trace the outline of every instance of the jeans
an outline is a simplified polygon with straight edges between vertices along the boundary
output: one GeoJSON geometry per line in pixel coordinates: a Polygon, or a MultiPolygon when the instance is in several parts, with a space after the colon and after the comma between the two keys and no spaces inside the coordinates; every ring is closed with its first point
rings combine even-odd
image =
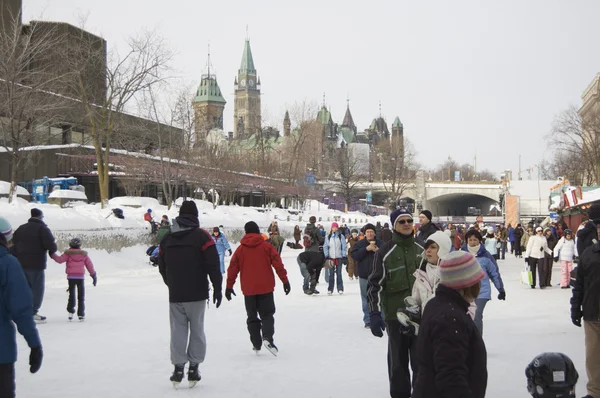
{"type": "Polygon", "coordinates": [[[225,268],[224,261],[225,253],[221,254],[219,254],[220,268],[220,270],[221,274],[225,274],[225,268]]]}
{"type": "Polygon", "coordinates": [[[505,259],[505,255],[507,250],[507,242],[501,242],[501,246],[500,251],[501,259],[505,259]]]}
{"type": "Polygon", "coordinates": [[[307,268],[306,264],[299,262],[299,265],[300,271],[303,277],[303,291],[307,291],[309,289],[310,275],[307,269],[307,268]]]}
{"type": "Polygon", "coordinates": [[[247,326],[253,346],[257,349],[261,348],[263,339],[273,343],[274,329],[274,315],[276,311],[273,292],[270,293],[251,296],[245,296],[245,304],[247,315],[247,326]]]}
{"type": "Polygon", "coordinates": [[[370,314],[368,304],[368,298],[367,294],[368,286],[368,281],[367,279],[359,278],[359,282],[360,290],[362,305],[363,317],[363,321],[366,325],[370,324],[370,314]]]}
{"type": "Polygon", "coordinates": [[[489,300],[487,299],[479,299],[479,298],[475,300],[476,308],[477,306],[474,321],[475,324],[481,335],[482,333],[483,335],[483,314],[485,307],[489,300]]]}
{"type": "Polygon", "coordinates": [[[45,287],[45,270],[38,270],[24,269],[25,275],[28,283],[31,289],[33,298],[33,313],[37,314],[42,304],[44,295],[45,287]]]}
{"type": "Polygon", "coordinates": [[[330,268],[324,268],[324,278],[326,283],[329,283],[330,275],[331,271],[330,273],[330,268]]]}
{"type": "Polygon", "coordinates": [[[84,279],[68,279],[69,295],[67,306],[67,310],[70,314],[75,312],[76,296],[76,289],[77,291],[77,316],[81,317],[85,316],[85,294],[84,279]]]}
{"type": "Polygon", "coordinates": [[[334,289],[335,280],[337,279],[337,291],[343,291],[344,289],[342,277],[343,263],[342,265],[341,259],[337,259],[338,264],[335,265],[335,269],[331,269],[329,273],[329,282],[328,291],[332,292],[334,289]]]}

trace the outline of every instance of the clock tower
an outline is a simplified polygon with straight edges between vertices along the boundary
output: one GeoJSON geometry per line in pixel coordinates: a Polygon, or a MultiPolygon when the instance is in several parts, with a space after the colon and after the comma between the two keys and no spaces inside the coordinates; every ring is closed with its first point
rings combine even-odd
{"type": "Polygon", "coordinates": [[[244,139],[260,131],[261,125],[260,79],[257,74],[254,64],[249,40],[246,39],[241,63],[237,78],[235,79],[234,110],[234,138],[244,139]]]}

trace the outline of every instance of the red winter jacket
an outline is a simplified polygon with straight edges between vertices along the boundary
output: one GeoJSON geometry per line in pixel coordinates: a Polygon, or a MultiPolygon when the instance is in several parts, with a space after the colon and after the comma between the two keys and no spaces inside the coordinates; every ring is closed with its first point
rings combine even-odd
{"type": "Polygon", "coordinates": [[[287,273],[282,262],[281,258],[273,245],[265,241],[260,234],[251,233],[246,235],[240,240],[240,245],[236,250],[231,259],[227,274],[227,288],[233,288],[238,274],[241,273],[240,279],[242,292],[246,296],[259,295],[273,292],[275,287],[275,279],[272,267],[275,269],[282,283],[288,283],[287,273]]]}

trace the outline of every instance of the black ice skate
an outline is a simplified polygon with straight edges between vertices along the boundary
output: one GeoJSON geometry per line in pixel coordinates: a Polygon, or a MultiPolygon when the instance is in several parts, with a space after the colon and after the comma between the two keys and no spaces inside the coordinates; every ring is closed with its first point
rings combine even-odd
{"type": "Polygon", "coordinates": [[[74,313],[70,312],[68,312],[68,317],[69,321],[73,321],[72,320],[74,316],[74,313]]]}
{"type": "Polygon", "coordinates": [[[263,342],[265,348],[275,356],[279,355],[278,354],[278,350],[276,346],[275,346],[273,342],[265,339],[263,342]]]}
{"type": "Polygon", "coordinates": [[[201,380],[201,377],[199,373],[198,368],[199,365],[196,363],[190,363],[190,365],[188,371],[188,376],[189,388],[193,388],[197,383],[197,382],[201,380]]]}
{"type": "Polygon", "coordinates": [[[170,378],[171,382],[176,390],[183,379],[184,373],[184,369],[185,365],[183,364],[181,365],[175,365],[173,374],[170,378]]]}

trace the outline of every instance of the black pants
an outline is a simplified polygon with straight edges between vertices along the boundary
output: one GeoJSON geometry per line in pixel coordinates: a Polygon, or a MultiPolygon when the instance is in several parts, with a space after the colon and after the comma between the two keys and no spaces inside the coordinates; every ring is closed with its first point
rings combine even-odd
{"type": "Polygon", "coordinates": [[[9,363],[7,364],[0,364],[0,398],[15,398],[15,376],[14,363],[9,363]]]}
{"type": "Polygon", "coordinates": [[[311,281],[314,280],[315,282],[318,281],[319,274],[324,262],[324,257],[323,253],[319,252],[308,252],[309,256],[309,261],[306,265],[307,270],[310,276],[311,281]]]}
{"type": "Polygon", "coordinates": [[[543,266],[544,258],[541,259],[531,258],[531,256],[528,260],[529,264],[532,274],[532,284],[531,286],[535,287],[536,285],[536,276],[537,270],[539,267],[539,273],[540,287],[545,286],[545,281],[542,277],[543,273],[543,266]]]}
{"type": "Polygon", "coordinates": [[[250,336],[250,340],[255,348],[261,348],[263,339],[273,342],[274,328],[274,322],[275,306],[273,293],[268,293],[268,294],[249,296],[245,296],[245,303],[247,314],[247,325],[250,336]]]}
{"type": "Polygon", "coordinates": [[[387,358],[388,364],[388,371],[390,386],[390,398],[407,398],[411,397],[412,388],[416,379],[417,368],[416,347],[416,337],[402,334],[401,329],[401,324],[397,321],[386,321],[388,337],[388,354],[387,358]],[[409,364],[412,371],[412,377],[409,368],[409,364]]]}
{"type": "Polygon", "coordinates": [[[522,248],[520,244],[520,241],[517,241],[515,247],[515,256],[522,256],[522,248]]]}
{"type": "Polygon", "coordinates": [[[85,296],[84,279],[68,279],[69,290],[69,296],[67,306],[67,311],[70,313],[75,313],[75,290],[77,290],[77,315],[81,317],[85,316],[85,296]]]}
{"type": "Polygon", "coordinates": [[[539,271],[539,275],[540,287],[551,286],[551,273],[553,262],[552,258],[547,256],[540,260],[539,271]]]}

